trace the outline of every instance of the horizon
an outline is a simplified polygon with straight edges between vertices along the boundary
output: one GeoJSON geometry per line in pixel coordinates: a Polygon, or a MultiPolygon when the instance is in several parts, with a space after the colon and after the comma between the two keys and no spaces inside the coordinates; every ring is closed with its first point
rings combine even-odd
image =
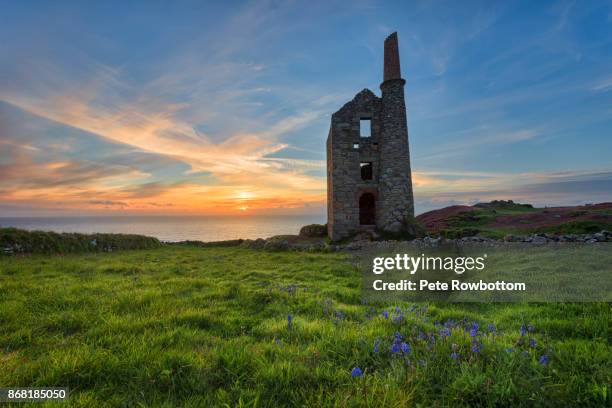
{"type": "Polygon", "coordinates": [[[371,3],[363,0],[348,9],[340,3],[243,3],[238,7],[192,3],[173,6],[110,3],[100,4],[2,4],[0,33],[10,39],[0,51],[0,201],[0,218],[74,216],[297,216],[324,215],[326,198],[325,144],[331,115],[365,87],[380,95],[384,37],[398,31],[401,68],[404,79],[416,214],[451,205],[507,199],[540,207],[565,206],[612,201],[612,168],[609,157],[612,146],[612,4],[604,1],[578,5],[572,2],[493,4],[473,2],[463,5],[371,3]]]}

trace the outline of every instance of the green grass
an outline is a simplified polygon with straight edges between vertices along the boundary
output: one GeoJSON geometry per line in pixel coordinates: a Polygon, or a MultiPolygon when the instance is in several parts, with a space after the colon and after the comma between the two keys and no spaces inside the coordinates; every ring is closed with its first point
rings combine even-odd
{"type": "Polygon", "coordinates": [[[611,348],[609,323],[612,318],[610,304],[430,304],[364,305],[361,301],[361,273],[345,255],[334,253],[270,252],[233,248],[203,248],[192,246],[176,246],[147,250],[59,256],[0,257],[0,386],[65,386],[71,388],[70,406],[407,406],[418,404],[425,406],[610,406],[611,348]],[[392,356],[389,350],[395,332],[399,331],[411,348],[409,355],[392,356]],[[464,330],[475,321],[480,324],[478,338],[483,350],[476,354],[470,350],[470,335],[464,330]],[[532,349],[518,331],[523,323],[532,323],[537,346],[532,349]],[[452,319],[457,322],[449,338],[441,338],[434,323],[452,319]],[[351,378],[350,371],[356,365],[366,372],[362,378],[351,378]],[[396,305],[404,315],[400,322],[392,321],[396,305]],[[537,362],[544,353],[551,361],[544,367],[537,362]],[[497,336],[487,332],[488,323],[496,324],[497,336]],[[457,344],[458,360],[451,359],[452,344],[457,344]],[[435,343],[422,339],[421,332],[435,337],[435,343]],[[379,353],[373,353],[374,341],[380,341],[379,353]],[[381,317],[382,309],[390,311],[390,319],[381,317]],[[286,319],[290,313],[294,317],[290,328],[286,319]]]}
{"type": "Polygon", "coordinates": [[[542,228],[537,229],[537,232],[551,233],[556,234],[587,234],[599,232],[603,230],[612,230],[612,223],[595,221],[570,221],[560,225],[542,228]]]}

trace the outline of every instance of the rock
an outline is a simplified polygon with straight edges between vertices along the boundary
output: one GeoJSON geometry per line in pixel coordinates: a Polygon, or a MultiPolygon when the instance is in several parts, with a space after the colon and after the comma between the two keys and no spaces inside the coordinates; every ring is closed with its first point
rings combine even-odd
{"type": "Polygon", "coordinates": [[[385,227],[386,231],[394,233],[400,232],[402,228],[402,223],[398,221],[397,221],[390,223],[386,228],[385,227]]]}
{"type": "Polygon", "coordinates": [[[288,241],[284,240],[270,240],[266,241],[263,248],[266,250],[273,251],[285,251],[290,249],[290,245],[288,241]]]}
{"type": "Polygon", "coordinates": [[[531,241],[532,243],[537,244],[543,244],[548,242],[548,239],[544,236],[536,235],[531,241]]]}
{"type": "Polygon", "coordinates": [[[299,236],[304,237],[325,237],[327,234],[327,225],[315,224],[311,224],[302,227],[299,232],[299,236]]]}
{"type": "Polygon", "coordinates": [[[364,245],[363,246],[363,241],[353,241],[346,246],[345,249],[350,250],[360,250],[364,245]]]}
{"type": "Polygon", "coordinates": [[[353,241],[369,241],[373,240],[373,238],[372,233],[371,235],[369,231],[362,231],[355,235],[355,236],[353,239],[353,241]]]}
{"type": "Polygon", "coordinates": [[[257,250],[263,249],[266,243],[267,242],[263,239],[260,238],[253,240],[248,239],[243,241],[240,245],[240,247],[245,248],[257,250]]]}
{"type": "Polygon", "coordinates": [[[598,241],[599,242],[605,242],[606,240],[606,236],[604,233],[600,232],[592,235],[592,239],[594,239],[598,241]]]}

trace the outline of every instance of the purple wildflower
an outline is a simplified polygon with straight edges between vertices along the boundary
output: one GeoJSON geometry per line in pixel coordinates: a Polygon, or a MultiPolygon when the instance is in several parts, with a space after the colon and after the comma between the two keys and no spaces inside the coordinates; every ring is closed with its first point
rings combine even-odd
{"type": "Polygon", "coordinates": [[[534,332],[534,328],[530,323],[527,327],[527,331],[530,333],[533,333],[534,332]]]}
{"type": "Polygon", "coordinates": [[[362,370],[358,367],[354,367],[351,372],[351,376],[354,378],[363,376],[363,374],[362,370]]]}
{"type": "Polygon", "coordinates": [[[390,350],[391,353],[395,354],[400,352],[400,347],[398,343],[394,342],[391,347],[390,350]]]}
{"type": "Polygon", "coordinates": [[[497,334],[495,325],[493,324],[489,324],[488,327],[488,331],[494,335],[496,335],[497,334]]]}
{"type": "Polygon", "coordinates": [[[449,337],[451,334],[449,329],[448,328],[444,328],[439,331],[439,335],[442,337],[449,337]]]}
{"type": "Polygon", "coordinates": [[[471,344],[471,348],[472,352],[477,353],[479,353],[480,352],[482,348],[482,344],[475,340],[473,340],[471,344]]]}
{"type": "Polygon", "coordinates": [[[287,318],[288,324],[288,325],[289,330],[292,326],[292,324],[293,316],[291,314],[288,314],[287,318]]]}
{"type": "Polygon", "coordinates": [[[469,331],[470,337],[475,338],[477,334],[479,326],[477,322],[473,322],[469,331]]]}
{"type": "Polygon", "coordinates": [[[403,342],[402,342],[400,346],[402,353],[407,354],[410,352],[410,347],[407,343],[403,342]]]}
{"type": "Polygon", "coordinates": [[[549,363],[549,359],[548,356],[544,355],[541,355],[539,359],[539,364],[543,366],[547,365],[549,363]]]}
{"type": "Polygon", "coordinates": [[[374,346],[373,351],[374,353],[378,353],[379,351],[379,342],[377,340],[374,342],[374,346]]]}
{"type": "Polygon", "coordinates": [[[397,342],[401,342],[402,338],[403,339],[402,335],[398,332],[395,332],[394,337],[394,341],[397,342]]]}
{"type": "Polygon", "coordinates": [[[512,348],[508,348],[504,351],[506,351],[506,353],[511,353],[515,350],[512,348]]]}
{"type": "Polygon", "coordinates": [[[459,356],[458,353],[457,353],[453,351],[450,356],[452,359],[457,360],[459,356]]]}
{"type": "Polygon", "coordinates": [[[522,338],[526,333],[527,329],[525,325],[526,324],[522,324],[521,328],[520,329],[520,334],[522,338]]]}
{"type": "Polygon", "coordinates": [[[537,344],[536,340],[534,338],[530,338],[529,341],[529,345],[531,348],[535,348],[537,344]]]}
{"type": "Polygon", "coordinates": [[[384,310],[383,310],[381,314],[383,318],[388,319],[389,315],[388,311],[384,310]]]}

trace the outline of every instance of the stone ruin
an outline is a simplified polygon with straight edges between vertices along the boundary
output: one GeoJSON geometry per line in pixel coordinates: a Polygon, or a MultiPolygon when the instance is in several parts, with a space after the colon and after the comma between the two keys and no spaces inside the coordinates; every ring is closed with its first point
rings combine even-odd
{"type": "Polygon", "coordinates": [[[397,33],[393,33],[386,38],[384,45],[384,77],[380,87],[383,96],[379,97],[367,89],[362,90],[353,99],[332,115],[327,144],[327,170],[328,236],[335,241],[362,231],[377,231],[399,233],[414,216],[414,210],[404,90],[405,80],[401,78],[397,33]]]}

